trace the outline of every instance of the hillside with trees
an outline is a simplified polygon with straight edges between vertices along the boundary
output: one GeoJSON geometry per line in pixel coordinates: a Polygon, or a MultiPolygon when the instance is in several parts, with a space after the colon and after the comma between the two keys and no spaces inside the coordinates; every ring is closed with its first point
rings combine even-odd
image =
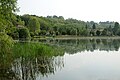
{"type": "Polygon", "coordinates": [[[69,35],[82,37],[85,36],[83,37],[90,36],[120,36],[120,26],[118,22],[108,22],[110,21],[95,23],[97,22],[92,21],[88,22],[83,21],[70,18],[68,19],[64,19],[64,17],[60,16],[49,16],[45,17],[39,16],[41,17],[34,15],[28,15],[28,14],[20,16],[21,15],[15,15],[14,13],[14,18],[15,18],[11,24],[14,26],[10,27],[10,29],[6,29],[6,33],[10,36],[15,39],[18,38],[22,38],[39,37],[43,36],[52,37],[64,35],[69,35]]]}
{"type": "Polygon", "coordinates": [[[31,15],[27,14],[23,15],[19,15],[15,14],[15,11],[19,10],[18,9],[16,5],[17,5],[17,1],[15,0],[7,1],[1,0],[0,3],[0,34],[3,35],[1,34],[12,37],[14,39],[22,39],[20,38],[30,39],[31,37],[35,38],[34,37],[53,37],[64,35],[69,35],[81,37],[94,36],[120,36],[120,26],[118,22],[108,22],[110,21],[95,23],[97,22],[91,21],[87,21],[87,22],[71,18],[66,19],[65,20],[63,16],[56,16],[56,15],[44,17],[43,16],[31,15]]]}

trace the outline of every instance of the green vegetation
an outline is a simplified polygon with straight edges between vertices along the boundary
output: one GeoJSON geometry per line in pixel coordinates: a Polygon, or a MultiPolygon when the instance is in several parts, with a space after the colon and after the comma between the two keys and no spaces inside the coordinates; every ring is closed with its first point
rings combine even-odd
{"type": "Polygon", "coordinates": [[[0,54],[3,54],[10,53],[12,47],[14,43],[13,44],[13,39],[9,37],[9,36],[4,33],[0,33],[0,54]]]}
{"type": "Polygon", "coordinates": [[[60,48],[56,46],[52,46],[47,44],[39,43],[15,43],[10,52],[5,54],[4,55],[4,56],[0,54],[0,80],[19,80],[24,79],[22,80],[29,79],[35,80],[36,79],[35,75],[39,73],[39,75],[46,76],[48,76],[50,74],[54,74],[56,70],[56,68],[62,68],[64,63],[63,62],[62,58],[60,58],[64,55],[64,51],[60,48]],[[60,56],[57,58],[55,57],[60,56]],[[29,74],[29,78],[28,76],[29,74]]]}
{"type": "MultiPolygon", "coordinates": [[[[17,8],[17,0],[0,0],[0,46],[1,52],[5,53],[3,48],[8,49],[8,50],[4,50],[9,52],[9,50],[12,46],[14,42],[12,41],[14,40],[17,39],[27,39],[44,36],[44,37],[48,36],[46,37],[66,36],[68,35],[73,36],[78,36],[82,37],[91,36],[120,36],[120,26],[118,22],[112,22],[106,21],[108,22],[103,22],[95,23],[94,21],[86,22],[83,21],[70,18],[65,20],[63,16],[59,16],[53,15],[55,16],[49,16],[45,17],[33,15],[26,14],[21,16],[20,15],[16,15],[15,13],[18,9],[17,8]],[[13,38],[13,40],[11,39],[13,38]]],[[[34,48],[38,49],[36,48],[41,46],[43,45],[41,45],[34,48]]],[[[39,49],[42,50],[42,48],[39,49]]],[[[45,48],[46,50],[46,47],[45,48]]]]}
{"type": "Polygon", "coordinates": [[[17,22],[17,25],[13,25],[17,27],[14,27],[14,30],[11,29],[10,29],[9,33],[6,33],[10,36],[14,38],[28,38],[26,37],[20,37],[14,35],[20,34],[19,36],[22,34],[23,35],[29,36],[30,33],[30,37],[39,37],[43,36],[50,37],[54,37],[64,35],[69,35],[82,37],[85,36],[120,36],[120,26],[118,22],[112,22],[106,21],[108,22],[102,22],[96,23],[92,21],[90,22],[86,22],[70,18],[69,19],[65,19],[61,16],[57,17],[59,16],[53,16],[41,17],[34,15],[29,15],[27,14],[22,16],[16,15],[17,21],[14,22],[17,22]],[[14,31],[15,29],[22,28],[20,27],[25,28],[26,28],[30,31],[27,31],[27,33],[20,32],[14,31]]]}
{"type": "Polygon", "coordinates": [[[26,57],[33,57],[42,56],[49,57],[61,55],[61,57],[64,53],[62,49],[54,46],[51,46],[47,44],[37,43],[33,43],[30,42],[26,43],[16,43],[13,48],[12,50],[12,54],[19,57],[21,56],[26,57]]]}
{"type": "Polygon", "coordinates": [[[95,50],[106,51],[118,51],[120,46],[120,38],[116,38],[116,40],[113,36],[113,38],[106,37],[108,38],[105,37],[101,38],[98,37],[98,38],[93,37],[95,38],[91,38],[85,39],[87,38],[76,39],[72,38],[74,39],[58,39],[54,40],[56,39],[51,40],[53,39],[47,40],[41,40],[41,42],[54,45],[55,46],[59,46],[61,50],[61,47],[64,51],[65,52],[70,54],[74,54],[78,52],[89,51],[90,51],[90,52],[95,50]]]}
{"type": "Polygon", "coordinates": [[[92,21],[90,22],[86,22],[70,18],[68,19],[64,19],[64,17],[60,16],[56,16],[54,15],[55,16],[40,17],[35,15],[31,15],[25,14],[27,15],[20,16],[20,19],[25,22],[25,26],[30,27],[32,27],[32,30],[38,29],[39,26],[39,31],[37,31],[37,35],[35,31],[32,31],[29,29],[31,33],[32,38],[33,37],[36,36],[53,36],[53,37],[61,35],[68,35],[81,36],[79,37],[84,36],[119,36],[120,26],[118,22],[112,22],[106,21],[108,22],[102,22],[96,23],[92,21]],[[30,21],[31,17],[32,18],[38,19],[31,22],[30,21]],[[33,26],[34,24],[34,28],[33,26]]]}
{"type": "Polygon", "coordinates": [[[106,21],[108,22],[103,22],[95,23],[94,21],[86,22],[83,21],[70,18],[66,19],[65,20],[63,16],[59,16],[53,15],[55,16],[49,16],[45,17],[33,15],[26,14],[21,16],[20,15],[16,15],[14,12],[18,10],[16,4],[17,6],[17,0],[10,0],[12,1],[6,0],[0,0],[0,32],[3,32],[8,35],[14,39],[26,38],[35,37],[39,37],[43,36],[52,37],[64,35],[80,36],[120,36],[120,26],[118,22],[112,22],[106,21]]]}
{"type": "MultiPolygon", "coordinates": [[[[17,5],[17,0],[0,0],[0,63],[0,76],[4,77],[0,79],[1,80],[13,80],[11,79],[18,80],[23,80],[28,79],[28,75],[31,79],[35,80],[35,77],[37,73],[39,73],[43,75],[41,76],[46,76],[50,74],[55,72],[57,68],[62,68],[64,65],[61,56],[63,56],[65,52],[72,54],[78,51],[83,51],[87,50],[94,51],[95,49],[106,50],[114,50],[118,51],[119,47],[120,40],[115,40],[107,41],[102,39],[100,40],[98,39],[84,40],[85,39],[73,41],[75,40],[67,41],[63,40],[56,42],[56,41],[51,44],[47,44],[31,42],[16,42],[13,40],[27,40],[31,38],[42,37],[47,37],[68,36],[77,36],[81,37],[92,36],[120,36],[120,26],[118,22],[108,22],[110,21],[105,22],[101,22],[97,23],[92,21],[91,22],[87,22],[74,19],[70,18],[66,19],[65,20],[63,16],[59,16],[53,15],[55,16],[49,16],[45,17],[33,15],[26,14],[21,16],[14,13],[18,10],[17,5]],[[57,55],[58,59],[56,57],[57,55]]],[[[53,41],[49,41],[47,42],[51,42],[53,41]]]]}
{"type": "Polygon", "coordinates": [[[18,29],[19,38],[22,39],[20,38],[29,39],[30,38],[30,34],[28,28],[22,27],[18,29]]]}
{"type": "Polygon", "coordinates": [[[17,8],[16,7],[16,0],[0,0],[0,55],[1,53],[6,54],[4,53],[9,52],[13,44],[13,40],[6,34],[11,30],[9,30],[12,26],[13,28],[14,16],[13,12],[15,12],[17,8]]]}

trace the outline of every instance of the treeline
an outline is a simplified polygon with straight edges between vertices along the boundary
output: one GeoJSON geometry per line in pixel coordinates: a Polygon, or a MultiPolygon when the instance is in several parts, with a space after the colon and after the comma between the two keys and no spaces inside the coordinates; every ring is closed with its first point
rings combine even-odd
{"type": "MultiPolygon", "coordinates": [[[[16,12],[18,10],[17,6],[17,2],[18,1],[14,0],[9,1],[1,0],[0,5],[0,35],[6,35],[6,34],[10,36],[15,39],[18,38],[27,38],[34,37],[47,36],[51,36],[53,37],[61,35],[66,35],[83,36],[120,36],[120,26],[118,22],[108,22],[110,21],[105,22],[101,22],[97,23],[93,21],[87,22],[75,19],[70,18],[65,20],[63,16],[55,16],[57,15],[52,16],[42,17],[43,16],[30,15],[28,14],[20,16],[21,15],[17,15],[13,12],[16,12]]],[[[7,36],[6,36],[6,37],[10,38],[7,36]]]]}
{"type": "Polygon", "coordinates": [[[83,21],[71,18],[66,19],[65,20],[63,16],[59,16],[53,15],[55,16],[49,16],[45,17],[33,15],[26,14],[21,16],[14,13],[14,12],[18,10],[17,5],[16,6],[17,2],[18,1],[14,0],[9,1],[1,0],[0,5],[0,34],[6,35],[6,34],[10,36],[15,39],[18,38],[27,38],[34,37],[47,36],[51,36],[53,37],[61,35],[66,35],[83,36],[120,36],[120,26],[118,22],[108,22],[110,21],[95,23],[97,22],[92,21],[88,22],[83,21]]]}
{"type": "Polygon", "coordinates": [[[50,36],[54,37],[60,35],[67,35],[84,36],[120,36],[120,26],[118,22],[112,22],[106,21],[108,22],[103,22],[95,23],[94,21],[86,22],[70,18],[68,19],[64,19],[64,17],[60,16],[54,16],[56,15],[52,16],[42,17],[41,15],[41,17],[34,15],[29,15],[27,14],[22,16],[16,15],[14,15],[14,21],[13,19],[12,24],[15,26],[8,29],[7,34],[12,37],[15,38],[24,38],[33,37],[46,36],[50,36]]]}

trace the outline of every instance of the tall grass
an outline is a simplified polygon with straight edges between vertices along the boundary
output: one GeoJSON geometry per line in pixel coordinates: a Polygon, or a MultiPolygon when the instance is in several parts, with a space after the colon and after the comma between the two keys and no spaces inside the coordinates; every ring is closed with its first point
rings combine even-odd
{"type": "Polygon", "coordinates": [[[51,46],[47,44],[39,43],[33,43],[27,42],[29,43],[15,43],[15,44],[12,50],[13,50],[13,55],[17,57],[23,56],[24,57],[33,57],[42,56],[46,56],[50,57],[53,56],[64,55],[64,54],[63,50],[54,46],[51,46]]]}

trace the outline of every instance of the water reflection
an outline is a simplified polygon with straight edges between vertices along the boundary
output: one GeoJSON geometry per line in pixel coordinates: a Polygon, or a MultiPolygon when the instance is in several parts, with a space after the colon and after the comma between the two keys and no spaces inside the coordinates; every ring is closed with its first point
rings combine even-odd
{"type": "Polygon", "coordinates": [[[63,47],[67,53],[73,54],[78,52],[85,51],[92,51],[97,50],[104,51],[102,50],[107,51],[118,51],[120,46],[120,39],[73,39],[69,40],[65,39],[59,40],[53,39],[55,40],[39,40],[39,42],[42,42],[54,45],[57,45],[63,47]]]}
{"type": "Polygon", "coordinates": [[[0,54],[0,80],[13,80],[11,79],[15,80],[16,79],[15,74],[12,70],[12,69],[11,66],[12,68],[11,64],[13,61],[13,59],[11,55],[10,54],[4,55],[0,54]]]}
{"type": "MultiPolygon", "coordinates": [[[[118,61],[120,60],[119,55],[114,54],[117,53],[119,53],[120,41],[119,39],[73,39],[71,40],[39,40],[39,42],[45,43],[54,46],[56,46],[63,49],[64,50],[64,54],[60,56],[61,55],[57,54],[50,56],[39,55],[32,57],[25,57],[21,56],[17,57],[10,54],[8,54],[0,55],[0,80],[79,80],[83,79],[90,80],[85,76],[90,77],[87,75],[91,75],[93,78],[96,74],[96,76],[99,77],[95,79],[99,80],[97,79],[101,77],[105,78],[103,77],[105,76],[101,74],[104,73],[105,73],[108,68],[108,72],[114,72],[110,74],[114,76],[110,78],[116,77],[115,76],[119,78],[118,75],[120,72],[119,68],[117,67],[117,63],[119,67],[120,65],[118,61]],[[91,53],[106,53],[104,54],[92,54],[91,56],[91,53]],[[75,54],[73,55],[67,55],[69,54],[75,54]],[[81,77],[81,79],[79,75],[83,76],[81,77]],[[100,73],[100,69],[102,70],[100,73]],[[99,67],[102,66],[103,68],[99,67]],[[99,72],[99,74],[96,73],[99,72]],[[61,75],[62,77],[62,78],[60,77],[61,75]],[[111,64],[114,63],[113,65],[111,64]],[[117,71],[118,69],[118,73],[117,71]]],[[[106,77],[107,75],[106,80],[109,75],[106,73],[106,77]]],[[[93,79],[91,78],[91,80],[95,80],[93,79]]]]}
{"type": "Polygon", "coordinates": [[[56,73],[54,72],[58,70],[56,69],[62,69],[64,67],[63,58],[64,57],[57,56],[59,57],[54,57],[50,58],[46,57],[38,57],[34,59],[29,58],[25,58],[21,57],[16,59],[12,61],[8,60],[5,60],[8,62],[4,62],[2,61],[6,59],[0,59],[2,60],[0,64],[0,80],[37,80],[35,79],[39,76],[45,77],[43,76],[48,77],[48,75],[56,73]]]}
{"type": "Polygon", "coordinates": [[[13,72],[17,75],[15,76],[18,76],[20,80],[37,80],[35,79],[39,76],[45,77],[44,76],[46,77],[51,74],[54,74],[57,69],[61,69],[64,65],[63,60],[63,58],[59,56],[59,57],[54,58],[56,57],[49,58],[47,57],[38,57],[34,59],[27,58],[23,58],[23,57],[17,59],[13,62],[12,67],[13,72]]]}

